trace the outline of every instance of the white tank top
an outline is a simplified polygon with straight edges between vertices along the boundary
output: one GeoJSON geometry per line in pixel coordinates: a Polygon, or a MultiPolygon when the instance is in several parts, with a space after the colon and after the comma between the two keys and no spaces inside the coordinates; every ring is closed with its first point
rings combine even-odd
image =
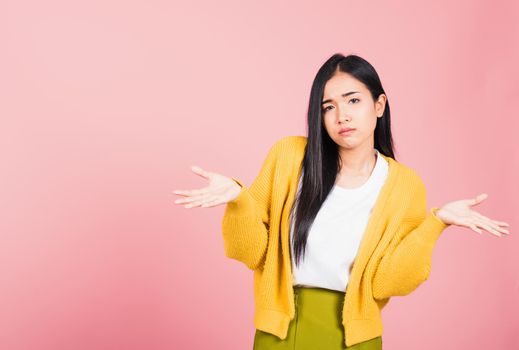
{"type": "MultiPolygon", "coordinates": [[[[341,291],[345,291],[350,275],[350,269],[356,256],[361,241],[371,212],[388,173],[388,163],[380,154],[378,150],[374,149],[377,156],[375,167],[367,181],[358,188],[348,189],[335,185],[323,203],[309,231],[304,260],[300,260],[300,266],[296,267],[292,245],[293,233],[293,215],[290,219],[290,244],[292,256],[293,286],[317,287],[341,291]]],[[[301,189],[301,173],[298,190],[301,189]]]]}

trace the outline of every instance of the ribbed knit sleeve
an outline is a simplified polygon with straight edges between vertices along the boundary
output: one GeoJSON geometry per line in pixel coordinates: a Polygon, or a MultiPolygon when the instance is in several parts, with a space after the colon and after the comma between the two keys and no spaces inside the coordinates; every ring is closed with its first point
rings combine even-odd
{"type": "Polygon", "coordinates": [[[433,247],[444,229],[449,226],[439,219],[435,214],[439,207],[433,207],[427,213],[426,204],[426,188],[420,179],[417,184],[414,196],[410,203],[413,207],[408,210],[413,214],[402,222],[395,235],[396,239],[392,240],[388,249],[381,260],[372,281],[373,298],[378,299],[383,299],[393,296],[404,296],[412,292],[423,282],[428,279],[431,270],[433,247]]]}
{"type": "Polygon", "coordinates": [[[273,183],[275,177],[276,165],[276,161],[280,147],[281,140],[275,143],[269,151],[263,163],[259,173],[249,188],[244,185],[240,180],[233,178],[242,188],[238,196],[233,200],[227,203],[222,222],[222,231],[225,255],[230,258],[243,262],[249,269],[254,270],[263,265],[267,247],[269,224],[269,216],[271,207],[273,183]]]}

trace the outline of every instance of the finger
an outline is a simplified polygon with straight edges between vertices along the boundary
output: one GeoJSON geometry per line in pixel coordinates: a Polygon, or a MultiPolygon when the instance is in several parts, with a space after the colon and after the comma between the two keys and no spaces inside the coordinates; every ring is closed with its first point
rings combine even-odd
{"type": "Polygon", "coordinates": [[[209,187],[203,187],[205,188],[190,190],[176,190],[172,191],[172,193],[181,195],[186,196],[203,195],[209,192],[209,187]]]}
{"type": "Polygon", "coordinates": [[[196,206],[206,207],[208,203],[214,202],[220,198],[220,196],[210,195],[206,195],[204,196],[194,197],[192,201],[188,204],[183,207],[190,208],[196,206]]]}
{"type": "Polygon", "coordinates": [[[201,207],[212,207],[220,204],[224,202],[220,199],[222,198],[216,198],[212,200],[210,200],[202,204],[201,207]]]}
{"type": "Polygon", "coordinates": [[[192,208],[196,206],[199,206],[200,202],[195,202],[188,204],[184,205],[185,208],[192,208]]]}
{"type": "Polygon", "coordinates": [[[200,206],[200,204],[204,201],[202,200],[195,200],[183,206],[186,208],[191,208],[195,207],[200,206]]]}
{"type": "Polygon", "coordinates": [[[476,196],[476,197],[470,200],[470,205],[476,205],[480,203],[489,196],[485,193],[483,193],[476,196]]]}
{"type": "Polygon", "coordinates": [[[203,201],[202,201],[200,206],[203,207],[207,207],[207,204],[215,200],[216,198],[216,196],[214,195],[209,195],[211,196],[206,196],[203,201]]]}
{"type": "Polygon", "coordinates": [[[180,204],[187,203],[191,203],[198,200],[203,200],[208,196],[206,195],[197,195],[195,196],[187,197],[175,200],[174,204],[175,203],[180,204]]]}
{"type": "Polygon", "coordinates": [[[501,237],[503,235],[494,229],[486,222],[478,218],[473,218],[474,222],[477,226],[481,227],[487,231],[497,236],[501,237]]]}
{"type": "MultiPolygon", "coordinates": [[[[509,234],[509,231],[506,229],[499,227],[505,225],[502,225],[503,222],[496,221],[489,218],[475,211],[473,212],[475,216],[485,221],[493,227],[498,230],[504,233],[509,234]]],[[[509,225],[505,223],[507,227],[509,225]]]]}
{"type": "Polygon", "coordinates": [[[207,202],[205,199],[201,199],[203,200],[198,200],[191,202],[191,203],[184,206],[185,208],[189,208],[201,206],[207,202]]]}
{"type": "Polygon", "coordinates": [[[480,234],[484,233],[481,231],[483,230],[478,229],[476,225],[474,224],[469,224],[469,227],[476,232],[480,234]]]}
{"type": "Polygon", "coordinates": [[[206,179],[209,179],[211,175],[212,174],[208,171],[202,169],[202,168],[193,165],[191,168],[192,171],[196,174],[206,179]]]}
{"type": "Polygon", "coordinates": [[[500,226],[505,226],[509,227],[510,225],[507,223],[503,221],[493,220],[489,218],[478,213],[480,215],[484,218],[489,220],[500,226]]]}
{"type": "Polygon", "coordinates": [[[186,195],[185,192],[187,191],[181,190],[174,190],[170,193],[181,195],[186,195]]]}

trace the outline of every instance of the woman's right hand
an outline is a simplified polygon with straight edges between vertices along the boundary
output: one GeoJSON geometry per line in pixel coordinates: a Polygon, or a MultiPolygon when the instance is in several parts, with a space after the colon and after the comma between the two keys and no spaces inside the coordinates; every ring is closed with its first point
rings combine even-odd
{"type": "Polygon", "coordinates": [[[175,204],[180,204],[189,203],[183,206],[186,208],[199,207],[212,207],[217,205],[224,204],[236,198],[239,194],[242,187],[235,181],[233,179],[220,174],[204,170],[196,166],[192,166],[191,169],[194,173],[204,178],[209,180],[209,185],[200,189],[188,190],[175,190],[171,192],[185,197],[175,200],[175,204]]]}

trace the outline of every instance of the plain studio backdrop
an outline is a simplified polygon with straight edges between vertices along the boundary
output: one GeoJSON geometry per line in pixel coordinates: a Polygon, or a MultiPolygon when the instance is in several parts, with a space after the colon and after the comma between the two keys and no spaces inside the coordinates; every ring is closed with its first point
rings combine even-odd
{"type": "Polygon", "coordinates": [[[360,54],[376,67],[389,99],[397,159],[418,171],[428,188],[428,208],[487,192],[490,196],[475,209],[490,218],[509,222],[511,235],[501,239],[485,231],[482,236],[467,228],[449,227],[435,245],[431,277],[407,297],[393,297],[383,312],[385,349],[519,349],[519,183],[518,110],[519,80],[519,5],[517,1],[204,1],[45,1],[3,0],[0,5],[0,164],[0,348],[12,350],[82,350],[251,349],[254,334],[252,272],[239,262],[225,258],[220,230],[224,206],[187,209],[175,203],[171,190],[205,187],[206,181],[189,170],[194,165],[252,183],[270,146],[281,137],[306,134],[306,111],[311,84],[319,66],[335,52],[360,54]]]}

